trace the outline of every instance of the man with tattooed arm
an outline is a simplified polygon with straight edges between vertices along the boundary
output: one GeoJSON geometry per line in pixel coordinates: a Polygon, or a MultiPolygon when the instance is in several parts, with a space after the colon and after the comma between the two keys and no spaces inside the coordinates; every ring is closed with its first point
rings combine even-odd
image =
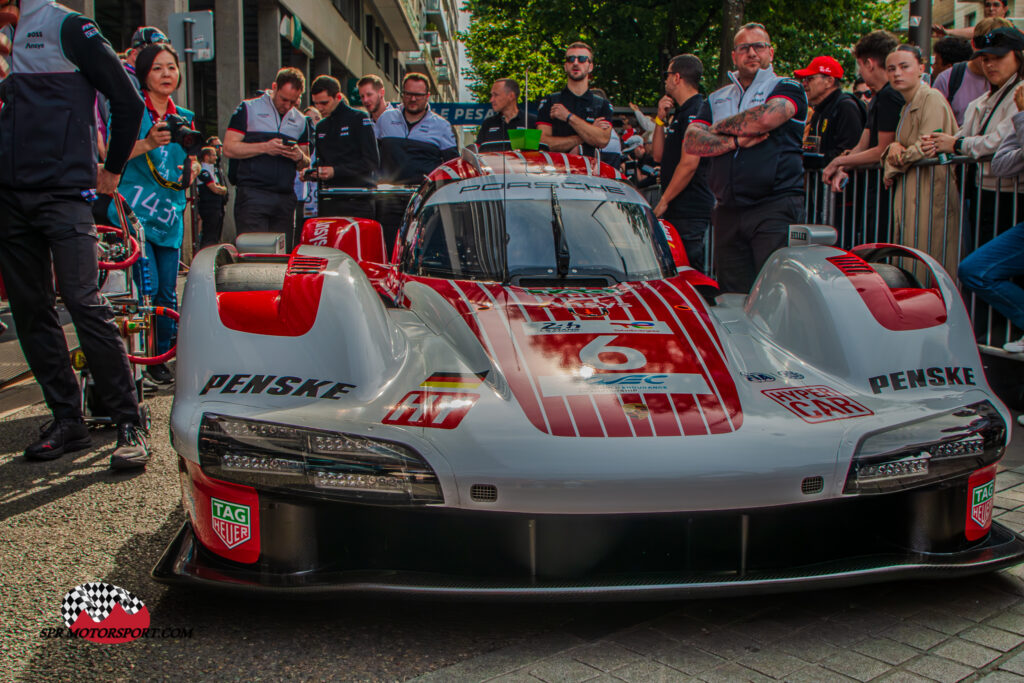
{"type": "Polygon", "coordinates": [[[732,83],[714,92],[687,129],[683,147],[687,153],[712,158],[708,182],[717,201],[712,220],[715,237],[715,260],[718,280],[723,292],[748,292],[771,253],[787,243],[789,224],[804,222],[802,139],[808,108],[806,94],[799,82],[775,75],[772,69],[773,50],[768,32],[761,24],[748,23],[735,34],[732,57],[737,70],[728,74],[732,83]]]}

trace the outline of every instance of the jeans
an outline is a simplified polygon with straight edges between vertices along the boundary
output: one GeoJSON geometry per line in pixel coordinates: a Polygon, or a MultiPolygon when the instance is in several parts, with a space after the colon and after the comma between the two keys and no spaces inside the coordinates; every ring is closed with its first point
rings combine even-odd
{"type": "Polygon", "coordinates": [[[1024,272],[1024,223],[1019,223],[978,248],[959,265],[958,273],[961,283],[1005,316],[1019,329],[1024,329],[1024,290],[1009,279],[1024,272]]]}
{"type": "MultiPolygon", "coordinates": [[[[146,253],[150,281],[153,289],[152,304],[177,310],[176,287],[179,259],[179,250],[175,248],[158,246],[146,241],[146,253]]],[[[169,350],[176,335],[176,322],[167,317],[160,316],[156,318],[156,354],[161,354],[169,350]]],[[[141,288],[141,267],[136,267],[133,272],[136,285],[141,288]]]]}

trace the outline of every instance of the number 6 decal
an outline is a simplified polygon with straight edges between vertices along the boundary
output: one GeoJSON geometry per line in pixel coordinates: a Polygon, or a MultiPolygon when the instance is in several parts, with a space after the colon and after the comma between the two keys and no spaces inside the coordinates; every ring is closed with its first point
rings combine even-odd
{"type": "Polygon", "coordinates": [[[609,345],[616,337],[616,335],[603,335],[595,338],[580,350],[580,361],[597,369],[608,370],[631,370],[643,368],[647,363],[646,358],[642,352],[635,348],[609,345]],[[625,357],[625,361],[610,363],[600,360],[599,355],[609,353],[618,354],[625,357]]]}

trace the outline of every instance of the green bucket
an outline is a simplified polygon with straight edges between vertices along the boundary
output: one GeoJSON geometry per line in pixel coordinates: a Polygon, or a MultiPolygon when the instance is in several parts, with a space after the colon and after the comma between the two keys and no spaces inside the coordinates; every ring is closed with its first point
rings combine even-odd
{"type": "Polygon", "coordinates": [[[524,129],[519,128],[508,130],[512,150],[539,150],[541,135],[540,129],[524,129]]]}

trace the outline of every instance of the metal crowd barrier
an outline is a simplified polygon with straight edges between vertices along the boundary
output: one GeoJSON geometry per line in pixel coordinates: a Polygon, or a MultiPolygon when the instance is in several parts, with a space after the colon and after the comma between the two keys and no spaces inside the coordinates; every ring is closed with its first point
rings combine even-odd
{"type": "MultiPolygon", "coordinates": [[[[838,247],[847,248],[866,242],[886,242],[906,244],[925,251],[942,263],[953,278],[957,279],[957,265],[970,253],[999,234],[1024,220],[1024,203],[1019,200],[1021,189],[1018,178],[1001,178],[986,172],[989,164],[955,156],[947,165],[933,159],[923,161],[909,169],[903,178],[906,191],[898,193],[883,186],[883,169],[879,165],[848,169],[849,179],[842,192],[836,193],[823,183],[820,169],[805,173],[805,205],[808,221],[833,225],[839,233],[838,247]],[[910,243],[905,229],[908,219],[918,227],[916,243],[910,243]],[[922,225],[930,229],[921,234],[922,225]]],[[[1014,328],[1008,320],[971,292],[961,289],[975,327],[975,334],[979,345],[1001,349],[1004,343],[1022,337],[1022,331],[1014,328]]]]}

